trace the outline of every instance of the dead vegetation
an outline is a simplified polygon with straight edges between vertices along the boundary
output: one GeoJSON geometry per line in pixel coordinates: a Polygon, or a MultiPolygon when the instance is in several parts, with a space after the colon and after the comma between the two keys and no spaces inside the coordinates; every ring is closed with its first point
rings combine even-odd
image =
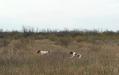
{"type": "Polygon", "coordinates": [[[24,33],[17,32],[11,33],[13,32],[1,32],[0,35],[1,36],[0,41],[0,75],[118,75],[119,73],[119,36],[117,31],[117,33],[107,32],[100,33],[94,32],[68,32],[58,32],[38,33],[33,33],[31,30],[29,34],[27,31],[24,31],[24,33]],[[80,60],[76,58],[71,59],[68,53],[71,51],[75,51],[78,52],[82,54],[82,58],[80,60]],[[40,50],[46,50],[50,51],[50,53],[46,55],[41,56],[36,53],[37,50],[40,50]],[[13,35],[15,36],[10,36],[13,35]]]}

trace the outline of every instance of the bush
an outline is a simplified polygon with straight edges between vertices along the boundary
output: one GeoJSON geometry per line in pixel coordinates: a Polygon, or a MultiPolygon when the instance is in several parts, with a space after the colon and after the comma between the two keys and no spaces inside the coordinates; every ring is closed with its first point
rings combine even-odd
{"type": "Polygon", "coordinates": [[[0,47],[6,47],[10,42],[10,40],[6,39],[0,39],[0,47]]]}
{"type": "Polygon", "coordinates": [[[59,37],[59,40],[58,38],[57,43],[61,45],[66,47],[73,41],[71,37],[59,37]]]}

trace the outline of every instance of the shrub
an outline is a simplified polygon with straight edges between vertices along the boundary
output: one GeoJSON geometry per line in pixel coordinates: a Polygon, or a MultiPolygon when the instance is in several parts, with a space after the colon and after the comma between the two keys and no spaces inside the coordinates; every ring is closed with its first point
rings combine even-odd
{"type": "Polygon", "coordinates": [[[6,39],[0,39],[0,47],[4,47],[8,45],[10,42],[10,40],[6,39]]]}
{"type": "Polygon", "coordinates": [[[73,41],[71,37],[59,37],[59,40],[58,38],[57,43],[61,45],[66,47],[73,41]]]}

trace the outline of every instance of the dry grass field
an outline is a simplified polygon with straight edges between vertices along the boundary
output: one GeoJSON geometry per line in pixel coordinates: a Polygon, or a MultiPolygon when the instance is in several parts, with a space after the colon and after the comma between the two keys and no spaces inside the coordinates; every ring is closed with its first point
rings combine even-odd
{"type": "MultiPolygon", "coordinates": [[[[108,37],[107,35],[100,34],[98,34],[102,36],[97,36],[87,35],[89,36],[80,35],[80,36],[77,34],[73,36],[67,36],[69,37],[61,36],[57,36],[57,37],[54,35],[50,36],[47,33],[39,37],[41,38],[36,37],[35,39],[31,37],[19,37],[21,38],[13,37],[16,36],[14,32],[14,35],[13,34],[9,34],[11,35],[6,37],[1,37],[0,42],[0,75],[118,75],[119,73],[119,36],[110,35],[110,33],[108,37]],[[80,53],[81,55],[82,53],[82,58],[80,59],[74,58],[70,58],[69,52],[71,51],[75,51],[80,53]],[[37,50],[46,50],[50,51],[50,53],[42,56],[36,53],[37,50]],[[44,36],[46,37],[41,37],[44,36]],[[111,38],[109,37],[110,36],[111,36],[111,38]]],[[[5,36],[8,35],[7,32],[5,36]]],[[[21,34],[17,35],[18,36],[21,34]]]]}

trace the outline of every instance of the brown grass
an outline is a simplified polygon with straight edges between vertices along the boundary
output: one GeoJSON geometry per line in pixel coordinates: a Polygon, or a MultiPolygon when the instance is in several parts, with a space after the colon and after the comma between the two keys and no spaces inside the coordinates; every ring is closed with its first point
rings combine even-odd
{"type": "Polygon", "coordinates": [[[106,41],[101,41],[101,40],[93,42],[88,41],[76,41],[74,40],[70,41],[66,40],[62,40],[58,43],[61,43],[57,45],[58,41],[51,41],[47,39],[38,40],[32,39],[24,38],[22,39],[18,39],[9,41],[9,42],[7,45],[5,39],[3,42],[6,44],[1,44],[0,49],[0,75],[118,75],[119,73],[119,45],[115,42],[111,42],[114,40],[106,41]],[[80,60],[76,58],[71,59],[69,54],[67,53],[72,50],[78,52],[82,54],[82,58],[80,60]],[[50,54],[41,56],[36,53],[37,52],[35,51],[40,49],[42,50],[46,50],[50,51],[50,54]],[[68,47],[66,47],[62,45],[66,45],[68,47]]]}

